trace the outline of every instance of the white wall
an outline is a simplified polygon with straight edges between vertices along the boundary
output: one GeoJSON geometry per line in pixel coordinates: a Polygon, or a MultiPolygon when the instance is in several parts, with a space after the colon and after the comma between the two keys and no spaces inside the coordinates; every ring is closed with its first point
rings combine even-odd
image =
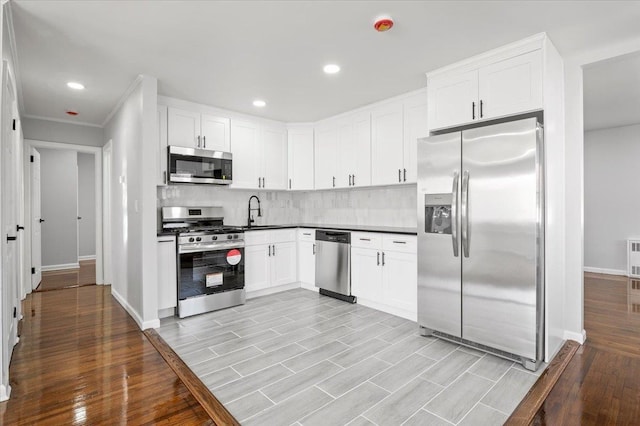
{"type": "Polygon", "coordinates": [[[100,147],[105,143],[103,129],[99,127],[88,126],[54,121],[42,119],[25,117],[22,121],[23,130],[25,139],[37,140],[91,146],[100,147]]]}
{"type": "Polygon", "coordinates": [[[630,237],[640,237],[640,222],[638,214],[640,210],[640,188],[637,173],[640,156],[640,124],[585,132],[584,139],[584,245],[585,253],[584,262],[585,268],[602,269],[606,272],[625,274],[626,269],[626,239],[630,237]]]}
{"type": "MultiPolygon", "coordinates": [[[[257,219],[254,225],[271,224],[358,225],[417,227],[416,210],[416,185],[409,185],[372,188],[359,188],[306,192],[260,191],[231,189],[220,186],[190,185],[173,185],[166,187],[159,187],[157,191],[159,207],[170,206],[197,206],[206,205],[224,207],[225,224],[238,226],[247,224],[247,216],[248,200],[251,195],[257,195],[261,201],[262,217],[257,219]]],[[[257,207],[254,200],[252,207],[257,207]]]]}
{"type": "Polygon", "coordinates": [[[157,102],[157,79],[141,75],[136,81],[113,116],[104,128],[104,141],[113,140],[111,212],[112,224],[112,293],[143,329],[159,325],[157,317],[156,264],[156,177],[155,162],[147,160],[155,157],[157,138],[156,114],[157,102]]]}
{"type": "Polygon", "coordinates": [[[95,154],[77,153],[78,159],[78,214],[82,219],[78,221],[78,234],[79,245],[78,250],[80,258],[91,256],[95,257],[96,253],[96,210],[95,187],[95,154]]]}
{"type": "Polygon", "coordinates": [[[42,217],[45,221],[42,225],[42,265],[44,269],[61,265],[72,267],[78,262],[77,241],[77,207],[78,183],[77,152],[69,150],[61,150],[39,149],[41,156],[41,205],[42,217]]]}

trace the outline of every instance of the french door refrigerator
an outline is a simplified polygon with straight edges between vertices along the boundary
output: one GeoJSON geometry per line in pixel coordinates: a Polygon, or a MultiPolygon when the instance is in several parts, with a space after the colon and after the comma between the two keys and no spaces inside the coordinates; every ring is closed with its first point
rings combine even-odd
{"type": "Polygon", "coordinates": [[[521,362],[528,369],[535,370],[543,359],[544,331],[544,184],[542,127],[535,117],[419,139],[418,146],[418,319],[423,335],[436,335],[521,362]]]}

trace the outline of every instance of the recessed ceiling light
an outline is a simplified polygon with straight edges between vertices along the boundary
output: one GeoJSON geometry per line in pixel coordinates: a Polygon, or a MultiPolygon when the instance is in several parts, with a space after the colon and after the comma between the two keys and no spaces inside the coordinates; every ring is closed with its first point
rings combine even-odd
{"type": "Polygon", "coordinates": [[[76,82],[68,82],[67,85],[70,88],[76,90],[81,90],[85,89],[85,86],[83,84],[76,82]]]}
{"type": "Polygon", "coordinates": [[[339,72],[341,67],[335,64],[328,64],[323,67],[323,71],[328,74],[335,74],[339,72]]]}
{"type": "Polygon", "coordinates": [[[257,107],[264,107],[266,106],[266,102],[262,100],[254,100],[253,103],[254,106],[257,107]]]}

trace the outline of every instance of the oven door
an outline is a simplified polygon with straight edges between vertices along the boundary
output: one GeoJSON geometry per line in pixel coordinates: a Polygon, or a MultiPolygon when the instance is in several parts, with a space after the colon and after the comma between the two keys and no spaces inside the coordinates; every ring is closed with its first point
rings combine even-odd
{"type": "Polygon", "coordinates": [[[180,246],[178,256],[178,299],[182,300],[195,297],[225,292],[244,288],[244,248],[231,246],[223,248],[209,249],[195,246],[191,247],[180,246]]]}
{"type": "Polygon", "coordinates": [[[168,155],[169,182],[178,183],[199,183],[222,184],[232,184],[232,154],[227,152],[206,150],[189,148],[174,146],[169,146],[168,155]]]}

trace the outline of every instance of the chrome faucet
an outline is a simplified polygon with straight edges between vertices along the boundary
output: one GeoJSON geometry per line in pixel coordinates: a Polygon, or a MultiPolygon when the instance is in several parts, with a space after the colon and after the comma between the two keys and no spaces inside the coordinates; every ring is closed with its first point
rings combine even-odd
{"type": "Polygon", "coordinates": [[[252,223],[256,222],[255,221],[252,217],[251,212],[257,210],[257,217],[261,217],[262,216],[261,211],[260,202],[259,198],[255,195],[253,195],[249,198],[248,209],[248,227],[250,228],[252,223]],[[258,204],[258,208],[256,209],[252,209],[251,206],[251,202],[254,198],[257,200],[258,204]]]}

